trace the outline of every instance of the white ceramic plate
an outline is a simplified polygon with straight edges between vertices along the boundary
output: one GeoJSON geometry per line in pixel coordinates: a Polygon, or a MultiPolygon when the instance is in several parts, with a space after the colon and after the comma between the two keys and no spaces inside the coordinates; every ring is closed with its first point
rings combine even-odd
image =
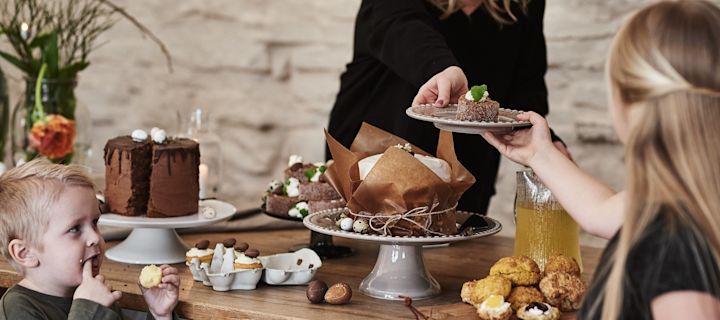
{"type": "Polygon", "coordinates": [[[518,128],[525,128],[533,125],[527,121],[519,121],[515,119],[516,114],[522,113],[522,111],[500,108],[497,122],[458,120],[454,119],[457,113],[457,104],[451,104],[444,108],[438,108],[428,104],[424,104],[410,107],[406,109],[406,114],[412,118],[424,121],[432,122],[437,128],[454,132],[472,134],[480,134],[487,131],[494,132],[508,132],[518,128]]]}
{"type": "Polygon", "coordinates": [[[472,215],[480,216],[487,222],[488,226],[480,229],[471,229],[463,234],[439,236],[387,236],[372,234],[362,234],[340,229],[335,223],[337,217],[344,212],[350,212],[347,208],[320,211],[309,215],[303,221],[306,227],[314,231],[328,235],[359,240],[397,244],[416,244],[421,245],[445,243],[461,241],[493,235],[502,229],[500,222],[491,218],[474,213],[462,211],[457,211],[458,220],[463,220],[472,215]]]}
{"type": "Polygon", "coordinates": [[[184,228],[202,226],[207,225],[226,220],[232,217],[236,210],[234,206],[228,203],[218,200],[203,200],[199,202],[199,207],[209,207],[215,210],[215,217],[209,219],[203,217],[198,213],[180,217],[162,218],[149,218],[145,216],[126,216],[110,213],[102,214],[98,223],[101,225],[121,227],[138,228],[184,228]]]}

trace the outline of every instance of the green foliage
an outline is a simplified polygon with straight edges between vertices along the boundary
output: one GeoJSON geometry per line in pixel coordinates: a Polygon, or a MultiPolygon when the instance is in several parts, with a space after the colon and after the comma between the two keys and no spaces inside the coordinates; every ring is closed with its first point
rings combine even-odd
{"type": "Polygon", "coordinates": [[[473,86],[470,91],[474,101],[479,101],[487,90],[487,87],[485,84],[478,86],[473,86]]]}
{"type": "Polygon", "coordinates": [[[74,80],[78,73],[89,66],[88,56],[95,48],[96,41],[101,34],[111,28],[117,21],[117,14],[127,19],[159,45],[166,57],[169,69],[172,70],[170,55],[164,45],[145,27],[123,9],[108,0],[4,0],[0,5],[0,37],[4,36],[14,50],[15,55],[9,52],[0,51],[0,56],[21,71],[30,79],[36,79],[43,65],[47,64],[46,79],[74,80]]]}

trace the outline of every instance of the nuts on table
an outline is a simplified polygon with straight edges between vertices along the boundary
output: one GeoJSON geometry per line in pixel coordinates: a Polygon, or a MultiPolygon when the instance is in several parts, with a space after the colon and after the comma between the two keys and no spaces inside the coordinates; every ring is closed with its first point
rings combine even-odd
{"type": "Polygon", "coordinates": [[[328,289],[325,295],[325,301],[331,304],[336,305],[340,305],[348,303],[352,297],[352,291],[349,285],[345,283],[336,283],[328,289]]]}
{"type": "Polygon", "coordinates": [[[306,295],[309,301],[315,304],[320,303],[324,300],[326,292],[328,291],[328,287],[326,283],[321,280],[315,280],[309,283],[306,291],[306,295]]]}

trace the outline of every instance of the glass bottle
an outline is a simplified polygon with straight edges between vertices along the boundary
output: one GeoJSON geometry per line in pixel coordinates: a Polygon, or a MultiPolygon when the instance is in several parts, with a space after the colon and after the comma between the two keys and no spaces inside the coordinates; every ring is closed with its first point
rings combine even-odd
{"type": "Polygon", "coordinates": [[[582,270],[579,242],[579,227],[573,219],[562,207],[549,190],[535,174],[532,170],[525,170],[516,172],[517,184],[515,206],[516,234],[514,250],[514,255],[524,255],[534,259],[542,271],[548,258],[554,255],[562,255],[574,258],[582,270]]]}
{"type": "Polygon", "coordinates": [[[223,167],[221,141],[218,135],[210,130],[210,117],[208,112],[200,108],[197,108],[189,112],[178,111],[177,114],[179,130],[177,136],[193,139],[199,143],[200,151],[200,165],[199,169],[200,199],[215,197],[218,193],[220,188],[220,177],[222,177],[223,167]]]}

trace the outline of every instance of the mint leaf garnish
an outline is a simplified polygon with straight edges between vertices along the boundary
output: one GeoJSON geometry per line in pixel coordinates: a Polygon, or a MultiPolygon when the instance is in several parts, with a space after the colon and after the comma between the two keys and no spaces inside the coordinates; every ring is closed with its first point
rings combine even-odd
{"type": "Polygon", "coordinates": [[[474,101],[479,101],[487,90],[487,87],[485,84],[478,86],[473,86],[470,91],[474,101]]]}
{"type": "Polygon", "coordinates": [[[317,169],[309,169],[305,171],[305,176],[309,179],[307,180],[311,180],[314,175],[315,175],[315,170],[317,169]]]}
{"type": "Polygon", "coordinates": [[[325,172],[327,168],[326,167],[325,165],[321,165],[318,169],[321,174],[325,172]]]}

